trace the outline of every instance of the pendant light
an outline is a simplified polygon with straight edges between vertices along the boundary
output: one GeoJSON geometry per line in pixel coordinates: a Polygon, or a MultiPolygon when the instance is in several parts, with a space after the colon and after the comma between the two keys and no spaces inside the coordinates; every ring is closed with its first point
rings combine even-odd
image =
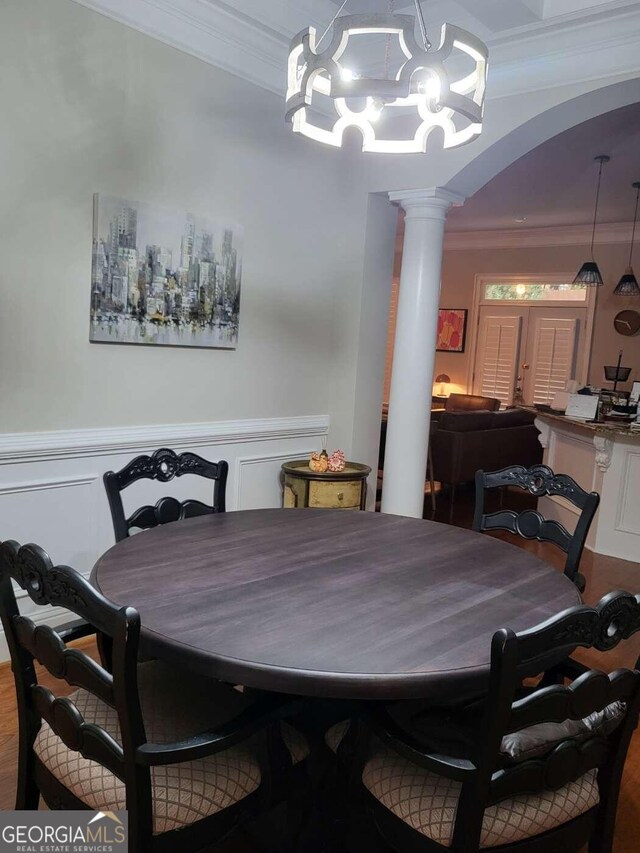
{"type": "Polygon", "coordinates": [[[594,244],[596,227],[602,171],[604,163],[611,161],[609,155],[598,155],[593,159],[600,164],[599,168],[597,188],[591,244],[591,260],[584,263],[575,278],[573,283],[596,287],[603,286],[604,282],[598,266],[594,258],[594,244]]]}
{"type": "Polygon", "coordinates": [[[349,0],[344,0],[333,20],[319,39],[313,26],[300,32],[291,42],[288,64],[288,85],[286,99],[286,119],[294,132],[334,147],[342,147],[346,129],[356,129],[362,136],[362,151],[394,154],[425,153],[428,138],[434,129],[440,129],[444,148],[457,147],[477,137],[482,129],[487,72],[488,48],[478,37],[456,26],[444,24],[439,46],[433,47],[428,37],[420,0],[414,0],[416,15],[395,14],[395,0],[389,0],[388,13],[340,15],[349,0]],[[363,73],[363,69],[344,64],[345,51],[363,44],[362,36],[384,36],[387,48],[379,58],[385,76],[363,73]],[[395,75],[389,73],[391,50],[394,39],[402,55],[400,68],[395,75]],[[323,50],[321,45],[331,28],[331,36],[323,50]],[[417,122],[417,130],[410,130],[412,116],[417,122]]]}
{"type": "Polygon", "coordinates": [[[628,267],[625,273],[620,280],[614,291],[614,295],[631,296],[640,296],[640,288],[632,267],[633,252],[634,246],[640,196],[640,182],[636,182],[632,185],[636,192],[636,199],[634,220],[628,267]]]}

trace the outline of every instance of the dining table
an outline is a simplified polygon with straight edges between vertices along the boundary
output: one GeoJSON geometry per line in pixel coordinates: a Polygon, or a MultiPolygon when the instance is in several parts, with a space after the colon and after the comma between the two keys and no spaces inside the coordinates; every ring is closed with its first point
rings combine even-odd
{"type": "Polygon", "coordinates": [[[110,548],[95,564],[92,582],[113,602],[134,607],[140,613],[142,652],[214,678],[255,689],[329,699],[370,700],[453,698],[481,691],[488,681],[492,633],[504,626],[522,632],[581,602],[579,591],[569,579],[530,552],[494,537],[440,523],[380,513],[322,509],[264,509],[221,513],[170,523],[133,535],[110,548]]]}

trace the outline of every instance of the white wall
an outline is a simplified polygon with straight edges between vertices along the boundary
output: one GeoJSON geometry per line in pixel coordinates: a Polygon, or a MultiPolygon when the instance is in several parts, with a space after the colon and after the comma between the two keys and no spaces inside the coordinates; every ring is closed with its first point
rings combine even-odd
{"type": "Polygon", "coordinates": [[[284,125],[282,103],[277,97],[67,0],[3,0],[0,9],[0,108],[4,125],[0,140],[0,245],[0,432],[191,422],[329,413],[332,364],[340,357],[344,341],[334,335],[334,302],[352,283],[354,250],[363,245],[362,212],[366,201],[353,192],[349,155],[296,139],[284,125]],[[88,340],[92,222],[92,194],[97,191],[237,221],[246,227],[239,343],[237,351],[90,344],[88,340]]]}

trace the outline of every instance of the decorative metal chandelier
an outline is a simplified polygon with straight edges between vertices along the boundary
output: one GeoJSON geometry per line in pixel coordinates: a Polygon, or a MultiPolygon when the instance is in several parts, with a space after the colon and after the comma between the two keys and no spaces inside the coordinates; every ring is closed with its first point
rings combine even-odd
{"type": "Polygon", "coordinates": [[[439,127],[445,148],[453,148],[471,141],[481,133],[486,84],[488,49],[478,37],[456,26],[443,24],[440,46],[434,49],[428,38],[420,1],[415,0],[416,16],[394,13],[394,0],[390,0],[388,13],[339,16],[348,1],[344,0],[332,22],[318,40],[313,26],[301,32],[292,40],[289,54],[286,117],[294,132],[335,147],[343,145],[345,131],[353,127],[362,134],[362,151],[400,154],[425,152],[429,135],[439,127]],[[386,36],[385,78],[357,74],[344,63],[344,54],[349,44],[366,35],[386,36]],[[394,77],[389,74],[390,43],[396,38],[402,55],[401,65],[394,77]],[[321,50],[321,44],[332,27],[332,36],[326,48],[321,50]],[[422,44],[416,40],[416,18],[419,25],[422,44]],[[407,131],[412,116],[414,128],[407,131]]]}

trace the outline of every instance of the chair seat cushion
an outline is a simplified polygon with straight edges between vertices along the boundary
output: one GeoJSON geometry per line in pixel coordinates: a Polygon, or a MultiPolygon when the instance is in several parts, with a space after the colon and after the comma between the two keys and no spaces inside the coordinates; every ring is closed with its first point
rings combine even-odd
{"type": "MultiPolygon", "coordinates": [[[[380,747],[364,767],[363,784],[379,802],[414,829],[443,846],[451,846],[452,838],[461,786],[459,782],[442,777],[410,762],[386,747],[380,747]]],[[[511,844],[548,831],[579,816],[599,803],[599,794],[595,769],[556,791],[545,791],[535,794],[522,794],[489,807],[484,814],[481,841],[482,848],[511,844]]]]}
{"type": "MultiPolygon", "coordinates": [[[[154,833],[158,834],[186,826],[225,809],[245,798],[259,787],[261,779],[259,764],[248,745],[238,745],[202,759],[152,768],[154,833]]],[[[213,728],[233,718],[250,704],[249,700],[229,686],[193,675],[187,675],[158,661],[140,664],[138,671],[140,699],[148,742],[170,743],[213,728]]],[[[44,721],[34,743],[34,752],[50,773],[74,795],[95,810],[122,810],[126,808],[126,791],[124,783],[101,765],[68,748],[44,721]]],[[[120,742],[120,729],[116,711],[86,690],[80,688],[69,697],[87,722],[96,724],[120,742]]],[[[283,737],[295,764],[306,757],[308,749],[305,739],[291,727],[282,724],[283,737]]]]}

